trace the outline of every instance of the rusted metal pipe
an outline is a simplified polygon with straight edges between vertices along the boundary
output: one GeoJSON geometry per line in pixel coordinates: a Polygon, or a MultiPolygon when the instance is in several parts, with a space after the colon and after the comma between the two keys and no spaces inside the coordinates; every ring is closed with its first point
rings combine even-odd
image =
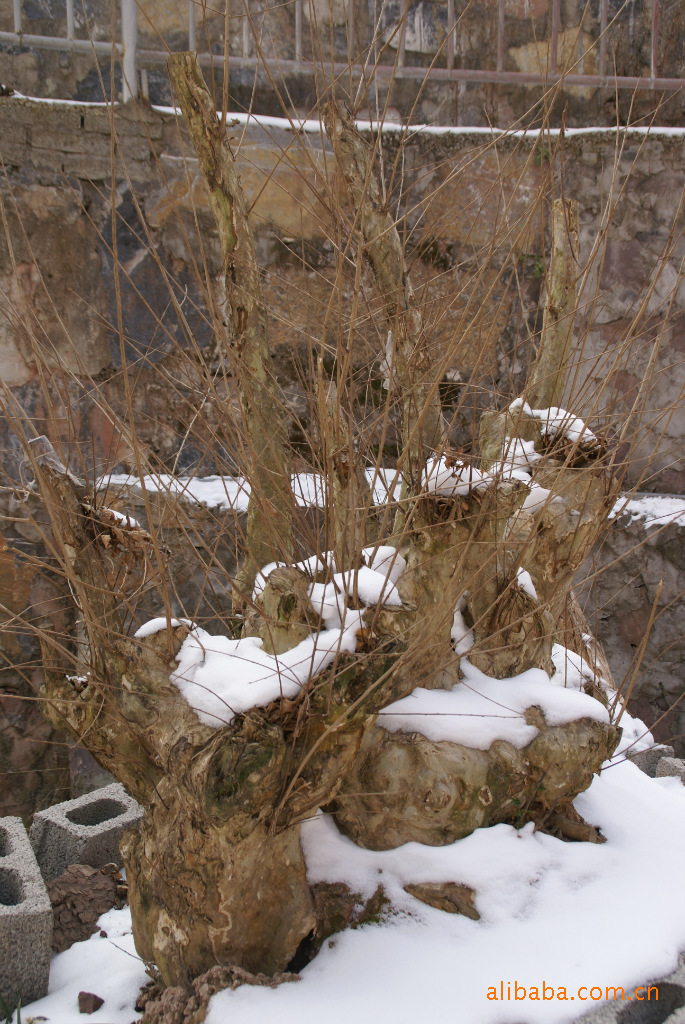
{"type": "MultiPolygon", "coordinates": [[[[426,78],[443,81],[460,81],[549,87],[561,82],[568,87],[624,88],[646,90],[674,91],[685,89],[685,78],[662,78],[565,74],[548,74],[508,71],[494,71],[490,69],[443,68],[435,67],[429,69],[408,65],[378,64],[370,68],[357,63],[350,65],[341,61],[319,63],[273,58],[269,63],[277,72],[284,73],[314,74],[323,69],[329,74],[338,75],[345,73],[368,77],[371,72],[383,76],[422,80],[426,78]]],[[[163,51],[140,49],[138,53],[139,61],[150,64],[163,63],[169,55],[163,51]]],[[[248,68],[253,69],[263,62],[259,57],[232,57],[232,65],[237,68],[248,68]]],[[[217,56],[204,53],[197,56],[200,64],[208,67],[217,61],[217,56]]],[[[7,38],[12,41],[16,41],[12,33],[0,33],[0,40],[7,38]]],[[[100,44],[106,47],[110,44],[100,44]]]]}

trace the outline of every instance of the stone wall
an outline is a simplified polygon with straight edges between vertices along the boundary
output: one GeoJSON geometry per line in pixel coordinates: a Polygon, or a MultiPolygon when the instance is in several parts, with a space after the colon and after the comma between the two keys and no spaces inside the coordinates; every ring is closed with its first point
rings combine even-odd
{"type": "MultiPolygon", "coordinates": [[[[205,314],[220,266],[219,248],[195,161],[173,115],[145,108],[47,104],[0,97],[0,151],[7,174],[0,185],[8,229],[0,238],[0,375],[38,432],[48,434],[77,471],[131,470],[135,464],[125,433],[117,425],[130,400],[144,454],[158,469],[233,472],[236,452],[217,444],[211,418],[187,440],[197,392],[187,365],[191,343],[210,363],[214,356],[212,328],[205,314]],[[113,259],[113,221],[116,225],[118,282],[113,259]],[[112,126],[117,142],[112,186],[112,126]]],[[[637,425],[641,440],[625,467],[626,482],[636,486],[648,471],[650,487],[665,492],[685,492],[682,397],[685,295],[680,269],[685,250],[680,230],[685,140],[679,133],[596,132],[538,139],[462,133],[413,135],[400,150],[399,135],[389,132],[381,138],[387,189],[405,217],[413,280],[430,321],[436,359],[460,337],[441,389],[456,445],[469,440],[476,410],[462,403],[465,382],[477,375],[479,408],[496,406],[522,386],[531,352],[530,333],[538,329],[548,230],[539,188],[550,184],[580,201],[581,265],[590,253],[608,198],[613,198],[597,299],[577,320],[577,340],[582,352],[574,388],[594,427],[607,434],[621,428],[650,369],[647,414],[637,425]],[[646,313],[641,336],[630,340],[633,314],[641,305],[646,313]],[[607,368],[622,345],[626,349],[620,367],[607,368]]],[[[331,373],[342,325],[351,314],[355,283],[335,261],[335,244],[348,237],[338,209],[331,157],[319,133],[296,133],[274,123],[267,129],[231,126],[254,227],[269,311],[274,370],[289,418],[291,440],[305,463],[313,457],[305,436],[312,430],[311,385],[319,357],[331,373]],[[343,275],[338,304],[330,304],[338,272],[343,275]]],[[[24,813],[51,800],[65,784],[65,750],[38,717],[30,684],[39,680],[36,638],[9,625],[29,605],[59,617],[61,604],[12,547],[30,556],[37,540],[3,521],[2,602],[11,617],[0,638],[5,668],[0,716],[0,769],[23,783],[7,813],[24,813]]],[[[598,626],[619,680],[629,665],[636,634],[652,607],[655,572],[670,581],[660,600],[661,615],[636,690],[640,710],[651,723],[683,689],[682,644],[675,619],[683,531],[647,534],[625,569],[607,571],[597,592],[598,626]],[[605,606],[614,593],[622,611],[605,621],[605,606]]],[[[370,449],[384,441],[388,460],[393,456],[393,424],[383,433],[379,352],[385,335],[370,280],[362,280],[365,307],[355,337],[351,364],[359,387],[353,413],[370,449]]],[[[0,426],[5,473],[20,480],[22,458],[17,438],[4,421],[0,426]]],[[[634,532],[625,544],[613,530],[598,557],[611,559],[636,543],[634,532]]],[[[240,410],[229,380],[222,382],[221,400],[237,423],[240,410]]],[[[659,737],[683,731],[672,714],[659,737]]],[[[11,492],[4,492],[2,515],[9,515],[11,492]]]]}
{"type": "Polygon", "coordinates": [[[629,706],[632,712],[652,727],[657,741],[672,743],[682,757],[685,752],[685,637],[683,613],[685,570],[685,498],[676,500],[649,498],[650,512],[640,509],[640,501],[631,502],[617,518],[591,559],[578,574],[589,582],[579,585],[578,592],[591,627],[603,644],[617,685],[627,692],[634,674],[635,681],[629,706]],[[673,522],[673,504],[682,509],[681,515],[673,522]],[[648,638],[640,661],[641,644],[646,633],[648,638]]]}
{"type": "MultiPolygon", "coordinates": [[[[603,255],[586,279],[576,326],[577,368],[573,399],[604,434],[619,433],[637,397],[646,391],[646,410],[634,432],[640,438],[626,467],[626,483],[677,494],[685,490],[683,377],[685,286],[681,271],[685,248],[680,225],[685,141],[682,134],[597,131],[546,138],[461,133],[413,136],[401,147],[399,133],[383,133],[382,151],[390,202],[396,199],[407,232],[413,280],[422,297],[437,354],[459,342],[452,366],[446,366],[445,397],[453,400],[455,444],[471,437],[471,408],[460,404],[462,385],[478,367],[480,404],[491,407],[522,386],[538,321],[549,227],[540,189],[550,187],[580,201],[581,267],[605,227],[603,255]]],[[[54,401],[68,404],[81,442],[96,438],[95,454],[109,466],[128,463],[124,442],[74,378],[93,377],[116,410],[124,407],[123,359],[136,367],[135,405],[141,439],[165,466],[176,459],[192,394],[181,386],[178,403],[170,408],[161,379],[184,335],[201,348],[211,343],[211,328],[204,314],[220,265],[218,245],[197,166],[172,114],[118,107],[114,119],[117,143],[115,188],[111,187],[110,112],[104,107],[44,104],[0,98],[0,146],[11,193],[7,213],[12,252],[0,238],[0,280],[9,300],[0,319],[0,360],[4,382],[14,387],[28,414],[59,440],[60,425],[47,409],[54,401]],[[61,395],[56,393],[57,374],[47,386],[37,372],[36,346],[61,368],[61,395]],[[112,253],[112,199],[115,211],[123,340],[117,332],[117,294],[112,253]],[[189,295],[182,318],[170,300],[170,286],[177,296],[189,295]]],[[[293,417],[292,440],[309,422],[310,371],[320,355],[334,359],[341,317],[349,315],[354,281],[344,281],[340,309],[331,311],[330,296],[336,272],[333,244],[342,237],[331,158],[318,133],[236,126],[232,129],[264,277],[275,369],[293,417]]],[[[369,318],[358,317],[353,361],[377,389],[382,326],[365,280],[369,318]]],[[[357,412],[372,435],[376,403],[372,386],[357,412]]],[[[0,442],[10,450],[15,442],[0,432],[0,442]]],[[[183,469],[197,456],[183,452],[183,469]]]]}

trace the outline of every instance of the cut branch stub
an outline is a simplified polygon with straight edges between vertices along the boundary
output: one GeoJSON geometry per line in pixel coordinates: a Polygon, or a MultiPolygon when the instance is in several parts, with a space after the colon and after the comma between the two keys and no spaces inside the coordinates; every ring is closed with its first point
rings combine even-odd
{"type": "MultiPolygon", "coordinates": [[[[567,379],[572,346],[574,322],[577,303],[576,288],[579,275],[578,263],[579,245],[578,222],[578,203],[574,200],[557,199],[552,204],[552,251],[547,279],[547,295],[537,359],[524,389],[524,395],[530,407],[543,409],[560,405],[567,379]]],[[[508,437],[519,437],[525,440],[537,439],[540,429],[521,410],[510,407],[500,412],[486,412],[482,415],[479,427],[479,446],[485,469],[501,458],[502,445],[508,437]]]]}
{"type": "Polygon", "coordinates": [[[259,567],[273,560],[290,561],[292,554],[292,518],[293,502],[284,422],[276,383],[272,374],[267,332],[267,319],[255,249],[233,155],[194,53],[174,53],[167,60],[169,74],[207,186],[210,205],[218,228],[223,258],[223,300],[220,305],[227,342],[223,355],[239,386],[249,451],[251,492],[249,501],[246,551],[248,562],[240,579],[240,588],[248,594],[259,567]]]}
{"type": "Polygon", "coordinates": [[[538,356],[531,377],[527,383],[526,392],[529,403],[534,407],[543,408],[560,405],[566,380],[567,368],[573,336],[574,320],[577,305],[576,286],[579,275],[578,263],[579,249],[578,216],[578,205],[576,200],[555,199],[552,208],[552,250],[547,281],[547,297],[544,311],[542,333],[538,356]]]}
{"type": "Polygon", "coordinates": [[[434,364],[431,360],[420,311],[417,307],[406,267],[403,248],[394,219],[383,205],[374,172],[368,145],[356,128],[350,115],[344,114],[332,100],[323,107],[324,124],[364,239],[364,250],[372,266],[376,285],[383,301],[392,337],[393,357],[391,361],[396,378],[402,411],[404,459],[402,465],[405,482],[415,493],[419,488],[426,451],[439,449],[445,433],[434,364]]]}

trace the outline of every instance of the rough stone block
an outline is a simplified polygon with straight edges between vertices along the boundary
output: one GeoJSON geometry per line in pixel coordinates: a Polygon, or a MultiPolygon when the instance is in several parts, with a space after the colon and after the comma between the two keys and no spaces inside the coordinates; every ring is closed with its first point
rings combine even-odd
{"type": "Polygon", "coordinates": [[[20,1000],[23,1005],[47,995],[49,975],[53,919],[51,903],[25,829],[19,817],[0,817],[0,994],[10,1007],[20,1000]]]}
{"type": "Polygon", "coordinates": [[[124,830],[136,824],[142,816],[143,810],[126,792],[120,784],[113,784],[73,800],[64,802],[36,814],[30,832],[30,840],[44,878],[47,882],[59,876],[72,864],[79,863],[98,868],[110,863],[122,864],[119,846],[124,830]]]}
{"type": "Polygon", "coordinates": [[[656,777],[670,777],[674,776],[679,778],[685,785],[685,760],[669,756],[661,757],[656,769],[656,777]]]}
{"type": "Polygon", "coordinates": [[[656,776],[657,765],[663,758],[674,758],[674,747],[662,744],[657,744],[648,749],[633,754],[627,753],[626,757],[638,766],[641,770],[652,778],[656,776]]]}

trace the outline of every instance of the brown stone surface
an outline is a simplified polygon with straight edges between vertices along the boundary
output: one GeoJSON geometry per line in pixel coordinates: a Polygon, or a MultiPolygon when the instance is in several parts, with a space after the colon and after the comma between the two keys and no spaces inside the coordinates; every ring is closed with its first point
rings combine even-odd
{"type": "Polygon", "coordinates": [[[93,993],[82,991],[78,994],[79,1013],[84,1014],[90,1014],[94,1013],[104,1005],[105,1000],[93,993]]]}
{"type": "Polygon", "coordinates": [[[404,887],[406,892],[422,902],[448,913],[458,913],[468,917],[473,920],[479,920],[480,916],[474,904],[476,894],[474,890],[468,886],[452,882],[444,883],[421,883],[409,884],[404,887]]]}
{"type": "Polygon", "coordinates": [[[627,515],[616,521],[589,562],[580,569],[579,577],[593,576],[591,584],[583,588],[582,601],[591,628],[598,633],[607,654],[617,686],[627,686],[633,674],[636,652],[643,639],[661,585],[655,616],[629,707],[633,714],[644,720],[659,743],[672,743],[679,757],[685,753],[685,704],[683,700],[685,648],[682,596],[685,567],[685,527],[673,524],[648,523],[639,518],[627,525],[627,515]]]}
{"type": "Polygon", "coordinates": [[[299,975],[287,972],[268,977],[263,974],[252,974],[239,967],[216,966],[194,980],[188,989],[178,986],[169,987],[163,990],[153,984],[143,989],[135,1007],[144,1012],[139,1024],[201,1024],[205,1020],[210,998],[218,992],[227,989],[234,990],[244,984],[275,988],[282,984],[301,980],[299,975]]]}
{"type": "MultiPolygon", "coordinates": [[[[116,872],[109,874],[86,865],[71,865],[62,875],[48,883],[48,893],[53,907],[54,921],[52,947],[55,953],[63,952],[76,942],[85,940],[96,932],[98,918],[118,904],[116,872]]],[[[97,1007],[87,1010],[80,1010],[91,1014],[97,1007]]]]}

